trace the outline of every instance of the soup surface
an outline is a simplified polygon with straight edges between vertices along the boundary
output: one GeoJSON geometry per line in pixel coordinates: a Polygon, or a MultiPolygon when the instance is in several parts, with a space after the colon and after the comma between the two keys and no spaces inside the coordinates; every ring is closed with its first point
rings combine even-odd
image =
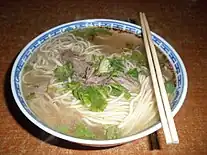
{"type": "MultiPolygon", "coordinates": [[[[152,85],[144,46],[141,38],[129,33],[110,29],[95,27],[87,28],[70,31],[48,41],[43,45],[31,56],[24,69],[22,76],[22,87],[25,99],[32,110],[42,122],[51,128],[59,132],[75,137],[86,139],[96,139],[100,140],[107,139],[115,139],[135,134],[150,127],[159,121],[159,117],[152,85]]],[[[172,100],[175,88],[175,75],[169,62],[165,55],[157,50],[158,55],[169,100],[172,100]]]]}

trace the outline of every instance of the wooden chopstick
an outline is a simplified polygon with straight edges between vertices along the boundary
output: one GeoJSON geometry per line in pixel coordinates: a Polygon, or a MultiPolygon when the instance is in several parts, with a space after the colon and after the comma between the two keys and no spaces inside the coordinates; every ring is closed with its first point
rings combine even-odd
{"type": "Polygon", "coordinates": [[[163,78],[160,67],[156,51],[154,45],[152,41],[152,37],[150,32],[149,25],[147,21],[146,17],[144,13],[140,13],[141,25],[143,34],[144,42],[146,50],[149,66],[152,79],[153,86],[155,91],[155,94],[157,102],[158,109],[165,136],[166,142],[168,144],[174,143],[175,144],[179,143],[179,141],[176,129],[171,110],[167,94],[165,88],[163,78]]]}
{"type": "MultiPolygon", "coordinates": [[[[149,137],[150,149],[151,150],[156,150],[160,149],[159,141],[158,140],[157,131],[155,131],[155,132],[150,134],[148,137],[149,137]]],[[[132,23],[133,24],[137,24],[137,22],[136,20],[129,18],[128,17],[126,21],[132,23]]],[[[141,23],[138,24],[139,26],[140,24],[141,23]]]]}
{"type": "Polygon", "coordinates": [[[148,41],[146,32],[142,15],[142,13],[140,13],[141,24],[143,37],[144,39],[144,43],[146,51],[148,61],[149,65],[150,73],[151,73],[152,81],[155,92],[155,94],[157,102],[158,109],[160,117],[164,132],[166,140],[166,143],[171,143],[172,140],[170,132],[165,114],[164,108],[162,104],[162,99],[160,95],[159,85],[158,84],[156,76],[155,69],[153,63],[152,56],[150,50],[149,43],[148,41]]]}
{"type": "Polygon", "coordinates": [[[150,150],[159,150],[160,149],[160,145],[159,144],[157,132],[155,130],[155,132],[149,135],[150,146],[150,150]]]}

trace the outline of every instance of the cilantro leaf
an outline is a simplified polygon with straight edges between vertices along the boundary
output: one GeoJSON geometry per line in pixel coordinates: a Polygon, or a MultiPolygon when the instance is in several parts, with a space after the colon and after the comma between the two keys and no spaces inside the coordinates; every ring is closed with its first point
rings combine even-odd
{"type": "Polygon", "coordinates": [[[127,73],[129,76],[135,79],[138,79],[138,72],[136,68],[132,69],[130,69],[127,73]]]}
{"type": "Polygon", "coordinates": [[[99,73],[100,74],[105,73],[109,73],[111,71],[111,67],[110,62],[108,59],[105,58],[101,60],[98,71],[99,73]]]}
{"type": "Polygon", "coordinates": [[[23,71],[25,72],[33,69],[33,66],[29,64],[26,64],[24,67],[23,71]]]}
{"type": "Polygon", "coordinates": [[[165,85],[166,91],[169,95],[170,94],[174,93],[175,89],[175,86],[173,82],[171,81],[167,81],[166,83],[165,81],[165,85]]]}
{"type": "Polygon", "coordinates": [[[124,72],[124,68],[123,59],[114,57],[115,58],[110,59],[110,64],[113,69],[113,71],[124,72]]]}
{"type": "Polygon", "coordinates": [[[112,35],[112,34],[109,30],[105,28],[95,27],[86,27],[88,28],[74,30],[70,32],[77,36],[87,39],[89,39],[93,40],[94,37],[100,34],[105,35],[112,35]]]}
{"type": "Polygon", "coordinates": [[[69,130],[68,126],[62,125],[60,127],[59,125],[56,129],[57,131],[62,133],[66,134],[69,130]]]}
{"type": "Polygon", "coordinates": [[[108,86],[104,86],[100,85],[95,87],[97,88],[96,89],[101,93],[104,98],[108,98],[109,97],[109,93],[110,89],[108,86]]]}
{"type": "Polygon", "coordinates": [[[69,83],[67,83],[67,87],[72,90],[74,90],[80,87],[81,85],[81,83],[79,82],[73,81],[69,83]]]}
{"type": "Polygon", "coordinates": [[[94,133],[88,129],[85,125],[81,123],[81,124],[76,125],[75,132],[74,133],[75,137],[87,139],[94,139],[96,137],[94,133]]]}
{"type": "Polygon", "coordinates": [[[111,91],[110,95],[115,96],[119,96],[123,93],[124,93],[124,97],[127,99],[128,99],[132,96],[131,95],[127,89],[121,85],[119,84],[114,83],[109,85],[112,87],[112,91],[111,91]]]}
{"type": "Polygon", "coordinates": [[[83,86],[79,88],[73,92],[74,96],[75,97],[81,101],[81,104],[85,105],[87,108],[88,106],[91,111],[97,111],[95,112],[102,111],[103,111],[107,105],[107,103],[105,97],[107,97],[102,94],[106,92],[102,91],[104,90],[100,91],[98,87],[92,86],[83,86]]]}
{"type": "Polygon", "coordinates": [[[110,139],[116,139],[120,137],[119,128],[118,130],[117,126],[108,126],[110,127],[106,127],[105,132],[106,139],[112,140],[110,139]]]}
{"type": "Polygon", "coordinates": [[[72,68],[72,64],[71,63],[67,63],[62,66],[58,66],[54,71],[55,77],[56,77],[58,81],[62,82],[67,80],[68,78],[68,77],[72,76],[73,72],[72,68]]]}

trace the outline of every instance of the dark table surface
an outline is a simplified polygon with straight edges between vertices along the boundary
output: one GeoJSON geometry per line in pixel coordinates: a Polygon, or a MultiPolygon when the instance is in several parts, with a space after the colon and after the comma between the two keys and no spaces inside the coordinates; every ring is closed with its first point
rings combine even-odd
{"type": "Polygon", "coordinates": [[[207,154],[207,58],[207,44],[206,40],[207,30],[207,10],[205,1],[193,0],[174,1],[156,0],[158,1],[121,0],[117,1],[113,0],[96,1],[78,0],[18,0],[1,0],[0,3],[0,155],[12,155],[16,154],[27,155],[59,155],[80,154],[85,155],[94,154],[104,155],[108,154],[112,155],[143,154],[164,155],[169,154],[173,155],[178,154],[191,154],[196,155],[203,154],[207,154]],[[12,63],[15,57],[22,48],[32,39],[48,29],[57,25],[78,19],[93,18],[107,18],[118,19],[137,18],[138,11],[142,11],[146,13],[151,27],[151,30],[162,36],[177,50],[184,62],[188,73],[189,83],[188,93],[184,105],[175,117],[175,121],[179,135],[180,141],[180,145],[166,145],[162,130],[158,130],[158,137],[161,145],[161,149],[156,151],[150,151],[148,137],[142,138],[133,142],[117,147],[106,149],[92,149],[67,142],[50,136],[36,127],[26,119],[17,107],[12,97],[10,89],[9,76],[12,63]]]}

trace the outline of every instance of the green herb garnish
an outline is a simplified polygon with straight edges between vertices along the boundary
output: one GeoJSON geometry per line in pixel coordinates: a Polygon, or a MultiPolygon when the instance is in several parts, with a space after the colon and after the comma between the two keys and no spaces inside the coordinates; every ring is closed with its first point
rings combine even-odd
{"type": "Polygon", "coordinates": [[[73,91],[74,98],[75,97],[80,100],[83,105],[87,107],[92,111],[96,111],[96,112],[100,111],[104,111],[104,110],[107,105],[107,104],[104,94],[103,96],[104,91],[102,89],[100,92],[100,88],[99,88],[95,86],[83,86],[73,91]]]}
{"type": "Polygon", "coordinates": [[[28,64],[26,64],[24,68],[24,72],[28,71],[33,69],[32,65],[28,64]]]}
{"type": "Polygon", "coordinates": [[[73,81],[69,83],[67,83],[67,88],[71,89],[69,90],[74,90],[79,88],[81,85],[81,83],[79,82],[73,81]]]}
{"type": "Polygon", "coordinates": [[[169,95],[170,94],[174,93],[175,89],[175,86],[173,82],[171,81],[167,81],[166,83],[165,81],[165,85],[166,91],[169,95]]]}
{"type": "Polygon", "coordinates": [[[88,129],[85,125],[81,123],[81,124],[76,125],[75,131],[74,136],[75,134],[75,137],[87,139],[94,139],[96,137],[94,133],[88,129]]]}
{"type": "Polygon", "coordinates": [[[110,62],[110,64],[113,69],[113,71],[115,71],[118,72],[116,71],[123,72],[124,72],[124,68],[123,59],[121,58],[117,58],[115,57],[109,60],[110,62]]]}
{"type": "Polygon", "coordinates": [[[109,85],[112,87],[112,91],[111,91],[110,95],[115,96],[119,96],[123,93],[124,93],[124,97],[127,99],[128,99],[132,96],[131,95],[127,89],[121,85],[119,84],[114,83],[109,85]]]}
{"type": "Polygon", "coordinates": [[[129,76],[135,79],[138,79],[138,74],[139,74],[137,70],[137,68],[133,68],[135,69],[130,69],[127,73],[129,76]]]}
{"type": "Polygon", "coordinates": [[[106,127],[105,132],[106,139],[112,140],[110,139],[116,139],[120,138],[119,128],[118,130],[117,126],[108,126],[110,127],[106,127]]]}
{"type": "Polygon", "coordinates": [[[97,88],[96,89],[101,93],[104,98],[108,98],[109,96],[109,92],[110,88],[108,86],[104,86],[100,85],[95,87],[97,88]]]}
{"type": "Polygon", "coordinates": [[[62,66],[58,66],[54,71],[55,77],[56,77],[58,81],[62,82],[67,80],[69,76],[70,77],[71,77],[73,73],[72,66],[72,64],[71,63],[67,63],[62,66]]]}
{"type": "Polygon", "coordinates": [[[95,27],[87,27],[89,28],[80,29],[71,31],[71,33],[72,33],[76,36],[83,37],[81,38],[89,39],[93,40],[94,37],[101,34],[104,35],[112,35],[112,34],[109,30],[105,28],[95,27]]]}
{"type": "Polygon", "coordinates": [[[69,130],[68,126],[62,125],[60,127],[59,125],[56,129],[57,131],[62,133],[67,134],[69,130]]]}
{"type": "Polygon", "coordinates": [[[99,67],[98,70],[98,74],[110,74],[112,76],[116,76],[120,74],[118,73],[124,72],[124,62],[122,61],[125,61],[121,58],[113,57],[115,58],[104,58],[101,60],[100,61],[99,67]]]}
{"type": "Polygon", "coordinates": [[[104,59],[101,60],[98,71],[99,74],[106,73],[107,73],[111,72],[111,68],[112,70],[111,65],[111,64],[109,60],[109,59],[104,58],[104,59]]]}

